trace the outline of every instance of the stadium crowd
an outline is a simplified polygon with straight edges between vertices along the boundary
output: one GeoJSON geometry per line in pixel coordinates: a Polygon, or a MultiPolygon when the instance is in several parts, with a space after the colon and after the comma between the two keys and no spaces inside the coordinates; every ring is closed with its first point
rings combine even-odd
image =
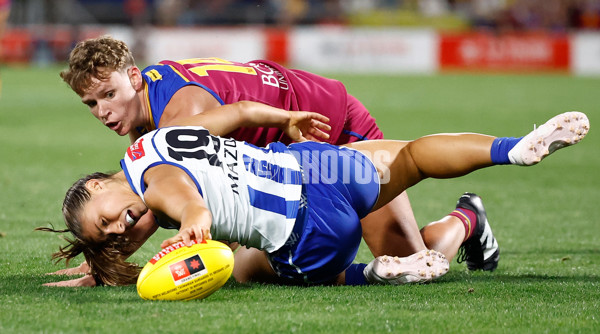
{"type": "Polygon", "coordinates": [[[344,23],[396,24],[421,25],[427,22],[413,18],[431,18],[451,17],[460,23],[460,27],[506,30],[537,30],[565,31],[572,29],[600,29],[600,0],[193,0],[30,0],[13,2],[11,21],[14,25],[36,23],[64,23],[68,24],[93,23],[131,24],[135,25],[152,24],[165,26],[186,25],[222,25],[255,24],[281,25],[302,24],[344,23]],[[412,18],[408,20],[381,20],[382,17],[408,17],[412,18]],[[372,16],[371,20],[357,19],[372,16]]]}

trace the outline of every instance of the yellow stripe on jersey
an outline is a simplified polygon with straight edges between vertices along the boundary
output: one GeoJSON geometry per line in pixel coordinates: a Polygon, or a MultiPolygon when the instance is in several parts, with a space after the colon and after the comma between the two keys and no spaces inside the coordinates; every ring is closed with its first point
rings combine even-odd
{"type": "Polygon", "coordinates": [[[168,66],[177,74],[186,82],[189,82],[190,80],[184,76],[175,68],[171,65],[168,66]]]}
{"type": "MultiPolygon", "coordinates": [[[[244,74],[257,75],[256,70],[250,66],[243,66],[218,58],[194,58],[190,59],[175,61],[179,64],[184,65],[190,65],[192,64],[197,65],[189,68],[190,71],[200,76],[209,76],[208,71],[220,71],[234,73],[240,73],[244,74]]],[[[173,66],[169,65],[173,70],[187,82],[190,81],[182,75],[173,66]]]]}
{"type": "Polygon", "coordinates": [[[214,64],[233,64],[233,62],[219,58],[215,57],[212,57],[208,58],[197,58],[185,59],[176,61],[176,63],[178,63],[182,65],[193,64],[209,63],[214,64]]]}
{"type": "Polygon", "coordinates": [[[148,85],[146,84],[144,88],[145,91],[146,103],[150,121],[150,126],[151,128],[145,130],[151,131],[156,129],[154,124],[153,115],[151,108],[150,100],[149,98],[148,85]]]}
{"type": "Polygon", "coordinates": [[[236,65],[229,65],[215,64],[213,65],[204,65],[191,68],[190,71],[191,71],[200,76],[208,76],[208,71],[220,71],[234,73],[240,73],[245,74],[256,75],[257,74],[255,69],[251,67],[242,66],[236,65]]]}

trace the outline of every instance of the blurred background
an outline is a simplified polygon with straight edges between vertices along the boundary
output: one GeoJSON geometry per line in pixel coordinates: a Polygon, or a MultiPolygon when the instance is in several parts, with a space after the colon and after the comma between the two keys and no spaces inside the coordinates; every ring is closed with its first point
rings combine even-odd
{"type": "Polygon", "coordinates": [[[165,59],[176,59],[196,57],[215,57],[243,61],[266,58],[294,67],[331,72],[436,73],[443,71],[548,71],[587,75],[600,75],[600,0],[299,0],[0,0],[0,23],[6,17],[0,44],[0,58],[3,65],[24,64],[45,65],[64,62],[75,43],[81,39],[107,34],[123,39],[132,47],[138,63],[149,64],[165,59]]]}

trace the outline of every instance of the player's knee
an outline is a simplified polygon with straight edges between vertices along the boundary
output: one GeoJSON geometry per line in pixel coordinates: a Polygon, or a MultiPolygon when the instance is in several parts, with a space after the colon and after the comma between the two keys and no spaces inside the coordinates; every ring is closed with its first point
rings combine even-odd
{"type": "Polygon", "coordinates": [[[269,283],[276,281],[277,277],[269,263],[265,253],[257,249],[251,248],[240,247],[234,255],[235,266],[232,275],[237,282],[242,283],[256,282],[269,283]]]}

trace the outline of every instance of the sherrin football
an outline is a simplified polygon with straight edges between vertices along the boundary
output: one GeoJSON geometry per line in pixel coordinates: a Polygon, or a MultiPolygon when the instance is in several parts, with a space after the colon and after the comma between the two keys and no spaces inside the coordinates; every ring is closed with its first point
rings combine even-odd
{"type": "Polygon", "coordinates": [[[144,266],[137,280],[137,291],[141,298],[149,300],[185,300],[206,298],[224,285],[233,271],[234,262],[233,251],[226,245],[218,241],[208,240],[202,243],[194,241],[192,246],[186,246],[181,242],[173,244],[163,249],[158,253],[144,266]]]}

